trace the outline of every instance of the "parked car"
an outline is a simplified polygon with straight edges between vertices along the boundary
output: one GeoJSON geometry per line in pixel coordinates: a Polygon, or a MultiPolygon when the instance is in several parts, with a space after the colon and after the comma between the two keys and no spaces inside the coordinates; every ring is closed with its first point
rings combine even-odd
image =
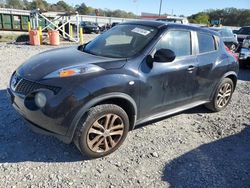
{"type": "Polygon", "coordinates": [[[237,37],[237,32],[240,31],[235,29],[231,31],[235,34],[236,34],[237,37]]]}
{"type": "Polygon", "coordinates": [[[98,34],[100,31],[100,30],[97,24],[93,22],[83,21],[80,23],[80,27],[82,27],[84,31],[84,33],[88,33],[89,34],[94,33],[98,34]]]}
{"type": "Polygon", "coordinates": [[[234,33],[233,33],[231,29],[225,28],[218,28],[213,27],[209,28],[217,32],[221,35],[222,39],[225,44],[231,51],[236,52],[236,51],[238,48],[239,44],[237,40],[237,35],[236,37],[234,33]]]}
{"type": "Polygon", "coordinates": [[[250,65],[250,48],[241,48],[239,58],[239,62],[240,68],[245,68],[250,65]]]}
{"type": "Polygon", "coordinates": [[[250,35],[248,36],[243,40],[242,47],[245,48],[250,48],[250,35]]]}
{"type": "Polygon", "coordinates": [[[117,22],[113,22],[111,25],[111,27],[113,27],[121,23],[117,22]]]}
{"type": "Polygon", "coordinates": [[[183,17],[168,16],[167,18],[159,18],[155,20],[160,21],[171,23],[185,24],[189,24],[189,22],[187,18],[183,17]]]}
{"type": "Polygon", "coordinates": [[[248,36],[250,36],[250,26],[244,26],[246,27],[242,27],[236,32],[239,44],[240,44],[240,48],[242,46],[244,39],[248,36]]]}
{"type": "Polygon", "coordinates": [[[246,37],[243,42],[242,47],[240,51],[239,60],[240,60],[239,64],[240,62],[240,67],[243,68],[244,68],[248,65],[250,65],[250,35],[246,37]]]}
{"type": "Polygon", "coordinates": [[[247,36],[246,36],[242,43],[242,47],[240,51],[239,60],[240,69],[241,68],[245,68],[250,65],[250,35],[249,35],[247,36]]]}
{"type": "Polygon", "coordinates": [[[55,136],[66,143],[74,142],[81,152],[93,158],[107,155],[115,151],[124,141],[129,131],[134,129],[136,125],[173,114],[203,104],[211,110],[216,112],[224,109],[230,101],[237,84],[238,62],[231,54],[227,52],[222,41],[217,33],[210,30],[186,25],[170,24],[154,21],[134,21],[120,24],[99,36],[94,40],[82,46],[57,49],[39,54],[33,57],[20,66],[11,77],[8,92],[13,106],[29,123],[30,127],[35,131],[55,136]]]}
{"type": "Polygon", "coordinates": [[[110,29],[111,28],[111,24],[107,23],[107,24],[102,25],[100,29],[101,32],[104,32],[110,29]]]}

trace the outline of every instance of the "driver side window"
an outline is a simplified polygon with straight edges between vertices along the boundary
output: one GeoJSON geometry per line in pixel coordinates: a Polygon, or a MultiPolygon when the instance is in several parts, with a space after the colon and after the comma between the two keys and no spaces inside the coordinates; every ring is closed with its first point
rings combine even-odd
{"type": "Polygon", "coordinates": [[[156,47],[156,51],[160,49],[169,49],[175,52],[176,57],[188,56],[192,54],[191,41],[191,34],[189,31],[171,30],[170,30],[163,36],[157,44],[156,47]]]}

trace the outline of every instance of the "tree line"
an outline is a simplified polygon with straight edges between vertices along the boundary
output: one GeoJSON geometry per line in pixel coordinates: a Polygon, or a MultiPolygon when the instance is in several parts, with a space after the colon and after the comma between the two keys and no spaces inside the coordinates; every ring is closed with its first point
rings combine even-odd
{"type": "MultiPolygon", "coordinates": [[[[67,4],[66,2],[61,0],[54,4],[50,4],[45,0],[35,0],[31,1],[25,0],[0,0],[0,7],[19,9],[28,10],[36,9],[38,8],[43,11],[73,12],[78,11],[79,14],[84,15],[94,15],[112,17],[134,18],[138,18],[134,13],[121,10],[98,9],[88,6],[84,3],[75,6],[67,4]]],[[[233,26],[241,26],[250,25],[250,9],[225,8],[226,9],[211,9],[191,15],[188,18],[191,23],[204,24],[211,24],[211,20],[219,20],[222,25],[233,26]]]]}
{"type": "Polygon", "coordinates": [[[214,10],[214,9],[207,10],[203,12],[200,12],[196,14],[189,16],[188,18],[191,23],[204,24],[209,24],[213,21],[211,20],[218,20],[220,21],[222,25],[231,26],[240,26],[238,27],[250,25],[250,9],[242,9],[230,8],[226,8],[224,9],[218,9],[214,10]]]}
{"type": "Polygon", "coordinates": [[[31,1],[25,0],[0,0],[0,8],[10,8],[17,9],[30,10],[39,8],[42,11],[46,11],[67,12],[73,12],[77,11],[79,14],[84,15],[94,15],[112,17],[134,18],[138,17],[137,16],[131,12],[127,12],[122,10],[118,10],[100,9],[96,9],[92,7],[88,6],[84,3],[75,6],[67,4],[66,2],[61,0],[54,4],[50,4],[45,0],[35,0],[31,1]]]}

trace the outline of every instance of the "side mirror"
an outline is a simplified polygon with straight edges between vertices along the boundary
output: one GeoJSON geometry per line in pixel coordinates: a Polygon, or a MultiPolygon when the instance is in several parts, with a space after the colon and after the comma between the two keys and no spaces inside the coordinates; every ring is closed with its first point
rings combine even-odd
{"type": "Polygon", "coordinates": [[[172,50],[168,49],[161,49],[157,51],[156,52],[154,56],[154,61],[157,62],[162,63],[167,62],[171,62],[175,60],[176,56],[174,52],[172,50]]]}

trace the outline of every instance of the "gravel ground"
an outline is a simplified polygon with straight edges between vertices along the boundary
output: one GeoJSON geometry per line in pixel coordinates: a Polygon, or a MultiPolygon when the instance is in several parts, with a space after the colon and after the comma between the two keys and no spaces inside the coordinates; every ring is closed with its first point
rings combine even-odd
{"type": "Polygon", "coordinates": [[[104,158],[92,160],[82,157],[73,144],[67,146],[54,138],[33,133],[22,119],[14,110],[10,104],[6,95],[6,88],[11,74],[23,61],[36,54],[56,47],[45,46],[37,47],[0,44],[0,172],[0,187],[127,187],[233,187],[250,187],[250,70],[241,70],[237,87],[231,103],[226,110],[218,113],[211,113],[203,107],[198,107],[170,117],[142,125],[130,132],[122,147],[112,154],[104,158]]]}

